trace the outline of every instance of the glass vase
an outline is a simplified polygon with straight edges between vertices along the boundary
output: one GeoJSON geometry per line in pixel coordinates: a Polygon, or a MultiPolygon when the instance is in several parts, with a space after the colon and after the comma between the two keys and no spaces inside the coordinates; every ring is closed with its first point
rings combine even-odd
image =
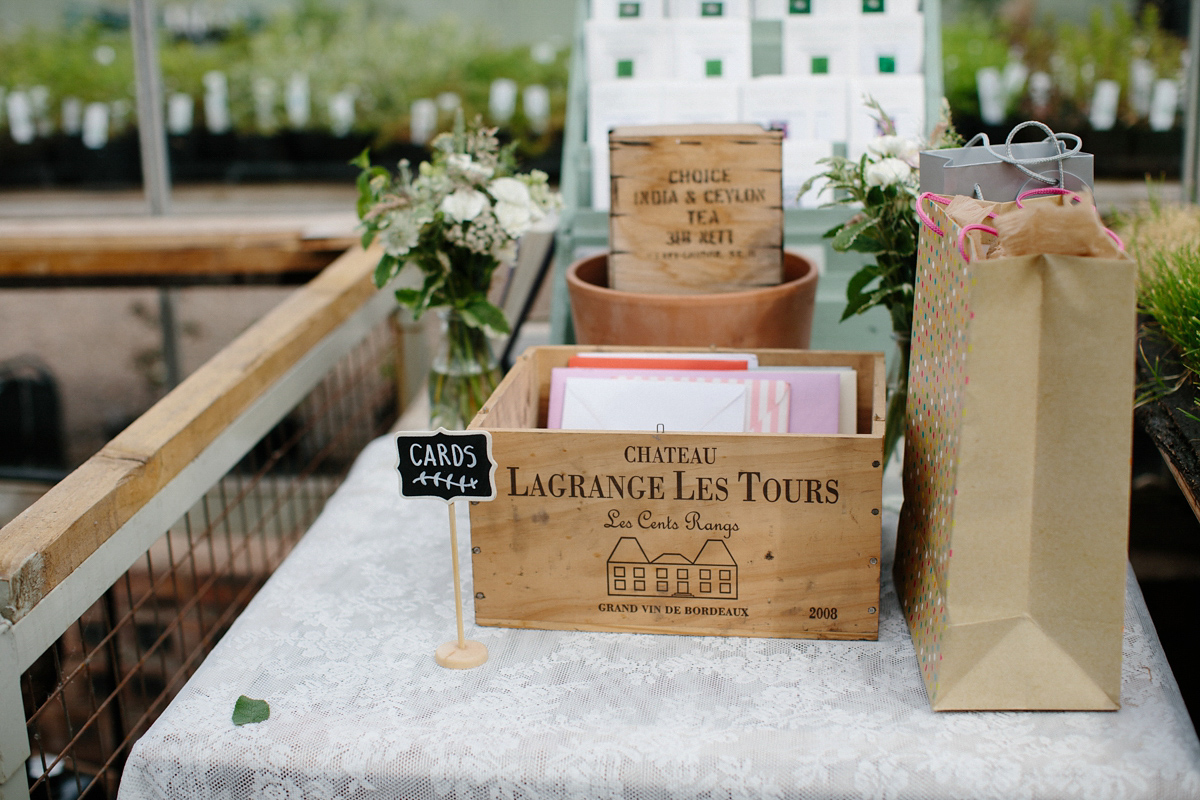
{"type": "Polygon", "coordinates": [[[501,376],[498,362],[493,352],[490,340],[484,331],[468,325],[455,309],[443,309],[438,312],[441,323],[441,335],[432,363],[429,381],[430,429],[464,430],[498,384],[501,376]]]}
{"type": "Polygon", "coordinates": [[[892,337],[896,345],[895,356],[888,369],[887,382],[887,403],[884,442],[884,464],[888,463],[897,445],[904,438],[906,423],[907,392],[910,363],[910,335],[893,332],[892,337]]]}

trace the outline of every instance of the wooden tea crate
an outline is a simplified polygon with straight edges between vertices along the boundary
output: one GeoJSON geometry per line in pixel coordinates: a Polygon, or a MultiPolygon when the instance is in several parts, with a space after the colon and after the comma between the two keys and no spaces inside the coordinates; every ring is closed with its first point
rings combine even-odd
{"type": "Polygon", "coordinates": [[[857,432],[844,435],[571,431],[545,429],[552,370],[578,351],[614,348],[557,346],[532,348],[523,354],[469,427],[491,430],[496,469],[497,499],[470,507],[476,623],[521,628],[873,640],[878,633],[885,379],[882,353],[756,350],[762,366],[851,366],[857,370],[857,432]]]}
{"type": "Polygon", "coordinates": [[[751,124],[623,126],[610,131],[611,185],[609,287],[622,291],[683,294],[733,291],[782,282],[783,207],[782,202],[782,133],[751,124]]]}

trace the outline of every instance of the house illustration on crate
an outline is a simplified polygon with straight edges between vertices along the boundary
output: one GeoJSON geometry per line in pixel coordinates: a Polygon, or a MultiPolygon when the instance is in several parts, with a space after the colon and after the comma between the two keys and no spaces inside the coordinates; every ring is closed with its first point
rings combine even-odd
{"type": "Polygon", "coordinates": [[[608,595],[613,596],[680,597],[738,599],[738,567],[724,542],[718,539],[708,539],[694,559],[689,559],[678,553],[663,553],[651,562],[636,537],[621,537],[607,561],[608,583],[608,595]]]}

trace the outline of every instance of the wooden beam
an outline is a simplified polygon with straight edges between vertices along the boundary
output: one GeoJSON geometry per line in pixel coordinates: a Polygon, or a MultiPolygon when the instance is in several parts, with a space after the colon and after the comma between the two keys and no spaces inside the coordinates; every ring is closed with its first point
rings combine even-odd
{"type": "Polygon", "coordinates": [[[231,343],[0,532],[0,616],[15,622],[56,586],[213,441],[221,431],[314,346],[346,320],[377,292],[371,278],[380,253],[350,250],[231,343]]]}
{"type": "Polygon", "coordinates": [[[31,251],[16,253],[0,253],[0,279],[19,280],[23,283],[50,278],[57,284],[65,280],[84,282],[109,279],[134,279],[148,283],[176,280],[234,277],[258,277],[297,273],[315,274],[333,261],[345,248],[338,251],[304,250],[293,248],[256,246],[247,248],[219,248],[160,251],[132,250],[31,251]]]}
{"type": "Polygon", "coordinates": [[[257,276],[291,272],[318,271],[356,242],[354,215],[350,213],[310,216],[217,217],[213,216],[121,217],[62,220],[0,220],[0,279],[42,278],[75,279],[257,276]]]}

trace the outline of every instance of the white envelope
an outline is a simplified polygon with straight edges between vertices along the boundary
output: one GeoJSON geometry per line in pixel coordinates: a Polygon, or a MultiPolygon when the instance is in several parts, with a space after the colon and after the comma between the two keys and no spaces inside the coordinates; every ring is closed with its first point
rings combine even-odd
{"type": "Polygon", "coordinates": [[[628,378],[589,378],[572,376],[565,381],[561,428],[571,430],[622,430],[655,431],[660,424],[666,432],[743,432],[745,423],[748,386],[744,383],[730,383],[628,378]]]}

